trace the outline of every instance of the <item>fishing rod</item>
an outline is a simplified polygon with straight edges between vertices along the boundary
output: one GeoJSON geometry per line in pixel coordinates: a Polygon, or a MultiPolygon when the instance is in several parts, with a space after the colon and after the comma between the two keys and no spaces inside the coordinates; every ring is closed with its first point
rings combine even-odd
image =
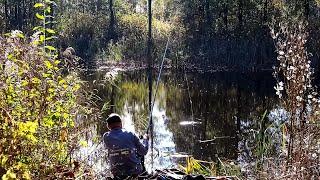
{"type": "Polygon", "coordinates": [[[153,111],[156,98],[158,91],[159,84],[161,79],[161,75],[163,70],[164,64],[165,59],[167,51],[169,44],[169,36],[168,38],[165,49],[162,59],[161,66],[160,64],[160,69],[158,75],[156,83],[156,88],[153,98],[151,105],[151,109],[149,113],[149,122],[146,132],[146,134],[148,134],[151,127],[151,125],[153,125],[152,119],[152,115],[153,111]]]}
{"type": "MultiPolygon", "coordinates": [[[[153,168],[153,158],[154,160],[153,151],[153,125],[152,116],[155,102],[158,91],[158,89],[162,72],[166,55],[169,44],[169,37],[171,36],[168,36],[168,38],[165,49],[162,59],[159,72],[156,83],[156,89],[152,100],[152,92],[149,92],[151,95],[149,96],[150,104],[149,120],[148,125],[146,131],[147,137],[150,133],[151,143],[151,171],[153,168]]],[[[149,69],[149,78],[152,78],[151,77],[151,69],[149,69]]],[[[152,79],[149,79],[149,86],[152,86],[151,80],[152,79]]],[[[142,157],[142,163],[144,163],[144,157],[142,157]]],[[[151,87],[149,87],[149,90],[151,90],[151,87]]],[[[150,66],[149,68],[151,68],[150,66]]]]}

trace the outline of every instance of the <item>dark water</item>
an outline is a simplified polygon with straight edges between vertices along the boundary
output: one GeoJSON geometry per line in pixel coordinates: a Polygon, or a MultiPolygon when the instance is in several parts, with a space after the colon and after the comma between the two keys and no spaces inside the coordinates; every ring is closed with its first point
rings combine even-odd
{"type": "MultiPolygon", "coordinates": [[[[275,81],[270,73],[255,73],[251,74],[233,73],[186,73],[165,73],[162,75],[153,113],[155,121],[155,145],[156,163],[155,167],[162,168],[176,165],[179,161],[179,154],[186,154],[191,155],[197,159],[208,161],[214,161],[216,157],[236,160],[239,154],[238,147],[241,140],[241,124],[248,123],[254,123],[260,119],[265,110],[270,110],[276,107],[277,103],[274,90],[275,81]]],[[[104,109],[104,117],[113,112],[119,113],[125,121],[124,125],[126,129],[138,133],[143,133],[146,129],[148,118],[148,90],[146,73],[144,71],[126,72],[111,76],[103,72],[95,72],[85,77],[91,84],[91,89],[98,97],[94,99],[98,106],[104,109]],[[105,77],[112,77],[112,82],[104,81],[105,77]]],[[[96,128],[99,135],[103,134],[106,130],[105,124],[99,123],[96,128]]]]}

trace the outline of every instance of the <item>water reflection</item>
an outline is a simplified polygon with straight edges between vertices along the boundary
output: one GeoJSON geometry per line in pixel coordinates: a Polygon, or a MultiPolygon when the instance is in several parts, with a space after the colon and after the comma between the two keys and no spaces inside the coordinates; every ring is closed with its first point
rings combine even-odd
{"type": "Polygon", "coordinates": [[[168,125],[166,116],[165,107],[160,109],[159,102],[160,101],[156,101],[155,104],[153,112],[154,130],[154,159],[152,166],[151,165],[151,159],[150,150],[148,155],[147,156],[147,163],[149,166],[147,167],[149,172],[152,171],[151,167],[153,166],[154,169],[161,169],[175,167],[176,164],[175,161],[170,155],[176,153],[174,140],[173,139],[173,134],[167,126],[168,125]]]}
{"type": "MultiPolygon", "coordinates": [[[[155,151],[156,156],[154,168],[164,168],[176,166],[179,161],[178,157],[186,157],[177,155],[177,153],[184,154],[189,154],[198,159],[210,161],[215,159],[216,155],[221,158],[238,159],[238,147],[241,142],[239,135],[241,132],[241,124],[254,124],[257,119],[259,119],[265,110],[270,110],[277,104],[273,89],[274,83],[271,73],[253,74],[225,73],[199,74],[195,73],[187,75],[189,86],[189,93],[185,80],[184,73],[166,73],[162,77],[153,114],[155,123],[155,151]]],[[[98,106],[103,107],[106,103],[108,108],[103,115],[106,117],[108,113],[115,112],[123,116],[125,129],[140,134],[144,133],[147,125],[148,95],[147,79],[144,72],[133,72],[123,73],[117,76],[112,84],[103,81],[104,72],[96,72],[89,76],[85,77],[91,82],[91,91],[94,91],[98,98],[95,100],[98,106]]],[[[101,135],[107,130],[104,124],[98,123],[97,132],[101,135]]],[[[146,162],[150,162],[150,157],[146,162]]]]}

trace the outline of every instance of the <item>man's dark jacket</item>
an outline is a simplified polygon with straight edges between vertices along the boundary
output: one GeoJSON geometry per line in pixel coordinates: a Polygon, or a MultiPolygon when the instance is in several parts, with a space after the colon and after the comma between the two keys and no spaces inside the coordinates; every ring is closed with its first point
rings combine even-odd
{"type": "Polygon", "coordinates": [[[147,154],[148,148],[148,140],[145,140],[141,143],[138,137],[131,132],[127,132],[120,128],[116,128],[108,132],[103,135],[103,139],[106,147],[108,150],[108,154],[111,167],[111,171],[113,175],[120,176],[126,176],[137,175],[141,173],[143,168],[141,163],[141,159],[137,155],[144,156],[147,154]]]}

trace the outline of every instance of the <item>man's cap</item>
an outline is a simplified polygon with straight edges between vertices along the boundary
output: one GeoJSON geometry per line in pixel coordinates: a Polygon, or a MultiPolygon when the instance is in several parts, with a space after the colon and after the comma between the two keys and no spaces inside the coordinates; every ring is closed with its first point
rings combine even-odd
{"type": "Polygon", "coordinates": [[[116,114],[117,113],[113,113],[109,115],[106,121],[107,121],[108,124],[114,123],[121,122],[121,118],[120,115],[116,114]]]}

